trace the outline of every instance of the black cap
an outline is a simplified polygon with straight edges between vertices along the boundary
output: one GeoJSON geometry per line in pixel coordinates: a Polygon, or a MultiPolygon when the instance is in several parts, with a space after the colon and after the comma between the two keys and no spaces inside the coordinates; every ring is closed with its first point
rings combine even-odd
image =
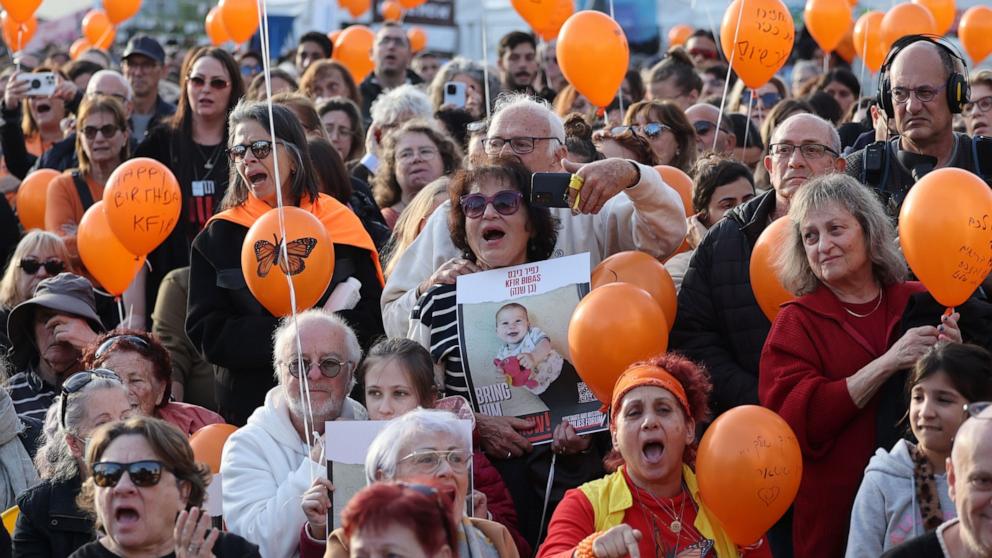
{"type": "Polygon", "coordinates": [[[165,51],[158,41],[151,37],[146,35],[135,35],[128,43],[122,58],[126,59],[133,54],[137,54],[145,56],[154,60],[160,64],[164,64],[165,60],[165,51]]]}

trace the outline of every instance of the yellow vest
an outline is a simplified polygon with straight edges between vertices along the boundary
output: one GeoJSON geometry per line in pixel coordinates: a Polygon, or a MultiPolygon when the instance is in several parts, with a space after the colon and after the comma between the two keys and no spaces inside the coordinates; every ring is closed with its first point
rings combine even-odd
{"type": "MultiPolygon", "coordinates": [[[[594,511],[596,531],[604,531],[622,523],[625,512],[633,505],[632,496],[623,475],[621,468],[617,471],[600,479],[586,483],[579,488],[588,499],[594,511]]],[[[694,473],[687,465],[683,464],[683,476],[690,494],[697,506],[698,512],[693,526],[705,537],[714,540],[714,546],[718,558],[735,558],[739,556],[736,545],[715,521],[709,517],[709,513],[699,500],[698,486],[694,473]]]]}

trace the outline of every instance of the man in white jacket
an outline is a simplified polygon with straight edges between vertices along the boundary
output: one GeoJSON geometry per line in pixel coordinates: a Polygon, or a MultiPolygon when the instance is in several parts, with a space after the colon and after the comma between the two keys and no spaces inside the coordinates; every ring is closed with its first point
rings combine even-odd
{"type": "MultiPolygon", "coordinates": [[[[561,222],[554,257],[590,252],[592,266],[617,251],[640,250],[659,258],[668,256],[681,244],[687,231],[684,208],[678,193],[663,182],[659,174],[648,166],[617,158],[581,165],[567,161],[564,126],[561,120],[547,105],[523,94],[505,96],[500,99],[485,141],[488,155],[516,156],[531,172],[568,172],[577,174],[584,179],[580,195],[581,204],[577,212],[560,208],[550,210],[561,222]]],[[[434,212],[421,233],[401,257],[387,281],[382,297],[383,316],[386,334],[393,338],[407,335],[410,314],[419,296],[434,284],[453,284],[458,275],[479,271],[474,263],[461,258],[450,237],[448,226],[450,202],[446,201],[434,212]]]]}
{"type": "Polygon", "coordinates": [[[297,556],[301,530],[307,520],[301,506],[302,496],[316,476],[323,476],[322,449],[317,436],[323,436],[325,421],[340,420],[367,420],[367,413],[359,403],[347,397],[354,384],[354,370],[363,355],[354,331],[335,314],[316,309],[298,314],[295,328],[291,318],[285,319],[274,334],[275,371],[279,384],[268,392],[263,406],[255,410],[245,426],[232,435],[224,448],[221,465],[224,518],[230,531],[258,545],[263,558],[281,558],[297,556]],[[302,354],[297,353],[297,326],[302,354]],[[307,380],[301,381],[301,369],[307,380]]]}

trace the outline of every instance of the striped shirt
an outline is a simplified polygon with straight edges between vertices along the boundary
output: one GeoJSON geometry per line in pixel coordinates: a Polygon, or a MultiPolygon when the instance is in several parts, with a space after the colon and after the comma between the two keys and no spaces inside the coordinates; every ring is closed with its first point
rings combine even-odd
{"type": "Polygon", "coordinates": [[[44,422],[48,408],[51,406],[56,396],[56,389],[43,382],[38,375],[30,371],[23,371],[12,376],[4,386],[10,394],[17,415],[33,418],[44,422]]]}
{"type": "Polygon", "coordinates": [[[465,375],[460,348],[455,285],[436,285],[426,292],[418,301],[411,314],[411,319],[420,322],[430,330],[430,352],[434,362],[443,364],[445,372],[445,396],[460,395],[473,402],[465,375]]]}

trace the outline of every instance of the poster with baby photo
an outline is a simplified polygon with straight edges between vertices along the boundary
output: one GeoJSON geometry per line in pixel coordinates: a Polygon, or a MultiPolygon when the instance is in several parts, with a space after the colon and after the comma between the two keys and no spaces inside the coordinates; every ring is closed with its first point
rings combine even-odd
{"type": "Polygon", "coordinates": [[[523,434],[534,444],[550,443],[556,426],[566,419],[578,433],[590,433],[607,429],[607,417],[599,411],[600,404],[578,375],[570,360],[567,335],[569,321],[578,302],[590,289],[590,270],[589,253],[460,276],[457,281],[456,296],[461,352],[473,406],[480,413],[495,416],[512,416],[533,420],[534,429],[523,434]]]}

